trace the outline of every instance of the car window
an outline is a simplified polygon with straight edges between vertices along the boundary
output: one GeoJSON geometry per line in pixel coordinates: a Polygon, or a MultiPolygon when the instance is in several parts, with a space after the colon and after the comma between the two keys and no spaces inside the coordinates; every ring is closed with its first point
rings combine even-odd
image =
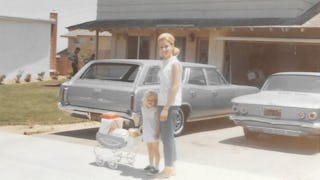
{"type": "Polygon", "coordinates": [[[146,76],[145,79],[144,84],[159,84],[160,82],[158,74],[160,69],[160,67],[151,67],[148,71],[146,76]]]}
{"type": "Polygon", "coordinates": [[[220,74],[215,70],[217,69],[211,68],[206,68],[205,71],[206,69],[206,73],[208,80],[208,84],[211,85],[218,85],[225,84],[224,80],[223,79],[220,74]]]}
{"type": "Polygon", "coordinates": [[[188,84],[201,85],[206,85],[206,82],[204,74],[202,69],[200,68],[190,68],[190,73],[189,77],[188,84]]]}
{"type": "Polygon", "coordinates": [[[139,68],[139,66],[138,65],[128,64],[106,63],[95,63],[88,67],[88,68],[83,74],[80,78],[81,79],[90,79],[109,80],[119,81],[134,82],[135,79],[139,68]]]}
{"type": "Polygon", "coordinates": [[[298,75],[274,75],[270,77],[269,77],[264,86],[263,85],[263,90],[267,90],[274,91],[272,90],[279,91],[288,91],[305,92],[316,93],[320,93],[320,81],[318,76],[298,75]]]}

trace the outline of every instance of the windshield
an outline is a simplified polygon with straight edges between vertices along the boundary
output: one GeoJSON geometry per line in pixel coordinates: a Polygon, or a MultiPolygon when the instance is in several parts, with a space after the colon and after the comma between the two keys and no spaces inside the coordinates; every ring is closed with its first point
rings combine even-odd
{"type": "Polygon", "coordinates": [[[134,82],[135,79],[138,71],[139,66],[138,65],[130,64],[107,63],[94,63],[84,72],[80,78],[83,79],[91,79],[106,80],[121,81],[130,82],[134,82]]]}
{"type": "Polygon", "coordinates": [[[269,78],[266,82],[262,89],[263,90],[267,90],[272,91],[274,90],[279,91],[288,91],[305,92],[316,93],[320,93],[320,79],[318,76],[304,75],[274,75],[269,78]]]}

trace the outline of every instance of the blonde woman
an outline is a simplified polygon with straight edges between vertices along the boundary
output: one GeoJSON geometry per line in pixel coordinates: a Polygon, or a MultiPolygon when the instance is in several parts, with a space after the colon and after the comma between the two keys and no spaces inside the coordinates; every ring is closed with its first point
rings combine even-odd
{"type": "Polygon", "coordinates": [[[141,110],[143,125],[142,123],[143,129],[142,138],[143,142],[145,142],[147,146],[149,159],[149,165],[143,169],[146,171],[148,171],[148,175],[154,175],[158,173],[159,171],[160,154],[159,151],[159,123],[157,109],[157,93],[153,91],[146,91],[143,98],[143,104],[141,108],[141,110]]]}
{"type": "Polygon", "coordinates": [[[176,115],[181,104],[182,95],[181,82],[181,70],[182,72],[181,64],[177,57],[181,51],[175,47],[175,39],[173,35],[169,33],[161,33],[157,39],[159,51],[159,55],[163,61],[159,72],[160,82],[160,90],[158,96],[158,108],[160,124],[160,133],[161,139],[163,143],[163,147],[165,166],[162,172],[157,175],[158,178],[168,178],[175,174],[174,164],[176,160],[176,148],[174,136],[174,128],[176,115]]]}

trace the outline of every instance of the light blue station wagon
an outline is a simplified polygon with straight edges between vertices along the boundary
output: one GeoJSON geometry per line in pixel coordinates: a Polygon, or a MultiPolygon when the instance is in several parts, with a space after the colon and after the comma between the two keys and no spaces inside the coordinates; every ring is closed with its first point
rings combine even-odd
{"type": "MultiPolygon", "coordinates": [[[[137,119],[139,119],[139,114],[143,95],[146,90],[153,90],[158,91],[159,85],[158,71],[162,62],[159,60],[145,60],[112,59],[108,60],[96,60],[87,64],[70,80],[62,84],[60,88],[59,99],[59,106],[62,110],[70,113],[73,115],[81,115],[92,119],[103,113],[111,111],[119,113],[124,118],[129,120],[127,126],[138,126],[137,119]]],[[[229,84],[215,66],[200,64],[182,62],[183,72],[182,86],[183,88],[183,102],[176,119],[175,134],[180,135],[183,131],[186,122],[209,119],[228,116],[231,111],[231,99],[238,96],[258,92],[258,88],[254,87],[229,84]]]]}

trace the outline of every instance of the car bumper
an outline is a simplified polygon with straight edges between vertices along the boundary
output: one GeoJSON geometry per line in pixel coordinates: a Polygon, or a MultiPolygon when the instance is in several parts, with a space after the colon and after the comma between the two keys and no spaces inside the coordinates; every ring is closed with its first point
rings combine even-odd
{"type": "Polygon", "coordinates": [[[251,117],[245,116],[231,115],[230,118],[237,125],[242,126],[247,129],[251,131],[264,133],[280,135],[293,136],[319,136],[320,134],[320,122],[302,122],[286,120],[270,119],[263,118],[257,117],[251,117]]]}
{"type": "MultiPolygon", "coordinates": [[[[90,108],[81,107],[68,105],[63,105],[60,103],[58,103],[58,108],[63,111],[66,112],[72,116],[89,119],[93,120],[100,120],[100,115],[104,113],[111,112],[115,112],[115,111],[102,110],[90,108]],[[98,119],[97,118],[98,116],[98,119]]],[[[131,120],[135,122],[135,125],[139,124],[140,120],[140,115],[139,117],[138,113],[130,113],[130,114],[122,112],[116,112],[117,113],[123,118],[131,121],[131,120]]]]}

